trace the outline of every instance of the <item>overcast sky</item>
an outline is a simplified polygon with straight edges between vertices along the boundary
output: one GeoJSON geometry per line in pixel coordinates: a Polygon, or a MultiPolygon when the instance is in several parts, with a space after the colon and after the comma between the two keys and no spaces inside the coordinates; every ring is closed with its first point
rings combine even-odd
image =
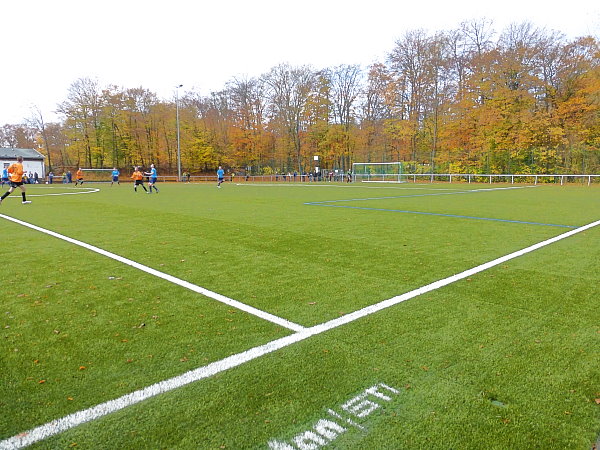
{"type": "Polygon", "coordinates": [[[184,84],[183,90],[195,89],[203,94],[222,89],[232,77],[259,76],[284,61],[293,65],[310,65],[317,69],[342,64],[360,64],[366,66],[376,61],[384,62],[386,56],[406,31],[422,28],[432,32],[457,28],[463,20],[487,18],[494,21],[494,29],[499,32],[508,24],[529,21],[537,27],[563,32],[569,39],[589,34],[600,37],[600,3],[596,0],[570,0],[560,4],[543,0],[505,0],[501,1],[461,0],[452,2],[447,0],[302,0],[160,0],[5,0],[0,5],[2,53],[0,59],[0,124],[21,122],[32,115],[32,107],[40,108],[46,121],[57,120],[56,105],[66,99],[69,86],[80,77],[96,78],[102,86],[113,84],[124,88],[145,87],[165,99],[173,99],[175,85],[184,84]]]}

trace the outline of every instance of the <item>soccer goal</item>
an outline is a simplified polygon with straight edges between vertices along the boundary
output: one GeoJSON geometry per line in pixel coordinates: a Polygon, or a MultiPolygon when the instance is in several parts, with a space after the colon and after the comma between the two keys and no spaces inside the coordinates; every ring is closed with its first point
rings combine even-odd
{"type": "Polygon", "coordinates": [[[81,169],[84,174],[84,182],[110,182],[112,179],[111,174],[113,169],[103,168],[102,169],[96,168],[83,168],[81,169]]]}
{"type": "Polygon", "coordinates": [[[403,162],[387,162],[385,163],[353,163],[353,175],[354,181],[381,183],[403,183],[407,181],[403,171],[403,162]]]}

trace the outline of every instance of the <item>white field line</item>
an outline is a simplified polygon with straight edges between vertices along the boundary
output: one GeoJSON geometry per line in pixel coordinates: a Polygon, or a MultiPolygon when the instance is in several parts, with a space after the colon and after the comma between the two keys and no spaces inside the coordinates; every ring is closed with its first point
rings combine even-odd
{"type": "Polygon", "coordinates": [[[270,342],[212,363],[123,396],[50,422],[0,442],[0,449],[4,450],[21,448],[68,430],[84,423],[89,422],[157,395],[162,394],[243,364],[259,357],[372,314],[418,296],[435,290],[536,250],[600,225],[599,220],[499,258],[452,276],[370,306],[333,320],[300,331],[296,333],[270,342]]]}
{"type": "Polygon", "coordinates": [[[92,245],[86,243],[43,228],[0,213],[0,217],[10,221],[82,247],[125,264],[160,278],[228,305],[268,321],[297,332],[306,328],[289,321],[222,295],[160,271],[92,245]]]}
{"type": "MultiPolygon", "coordinates": [[[[83,192],[67,192],[59,193],[37,194],[27,194],[27,197],[39,197],[52,196],[75,195],[88,194],[95,193],[100,191],[100,189],[94,188],[70,188],[73,189],[87,189],[83,192]]],[[[13,198],[22,199],[18,192],[14,195],[13,195],[6,198],[13,198]]],[[[44,187],[37,187],[37,189],[54,189],[56,188],[44,187]]]]}

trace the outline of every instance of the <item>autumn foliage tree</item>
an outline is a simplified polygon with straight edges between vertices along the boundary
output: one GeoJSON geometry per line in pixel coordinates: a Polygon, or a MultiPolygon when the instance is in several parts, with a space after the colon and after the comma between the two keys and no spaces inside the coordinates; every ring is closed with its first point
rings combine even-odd
{"type": "Polygon", "coordinates": [[[324,68],[279,64],[259,77],[231,79],[222,90],[205,95],[189,90],[177,99],[161,99],[146,88],[104,87],[90,77],[73,81],[65,100],[57,107],[62,119],[59,123],[46,123],[38,110],[27,125],[6,125],[0,129],[0,142],[3,146],[39,148],[48,158],[48,165],[59,170],[76,166],[103,168],[156,164],[162,174],[177,172],[177,151],[176,110],[179,106],[181,157],[182,168],[193,173],[213,172],[218,165],[249,173],[306,172],[314,168],[313,156],[319,156],[321,168],[348,170],[355,161],[405,161],[409,170],[472,173],[600,173],[600,47],[598,39],[587,36],[568,41],[560,32],[537,28],[530,23],[513,24],[497,34],[490,21],[483,19],[464,22],[458,29],[429,33],[423,30],[408,30],[397,40],[385,60],[364,68],[353,64],[324,68]]]}

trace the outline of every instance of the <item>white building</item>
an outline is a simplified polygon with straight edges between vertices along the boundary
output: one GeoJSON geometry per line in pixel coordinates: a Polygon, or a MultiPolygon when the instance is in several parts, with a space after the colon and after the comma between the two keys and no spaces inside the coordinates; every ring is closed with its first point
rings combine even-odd
{"type": "Polygon", "coordinates": [[[17,162],[17,156],[23,156],[23,165],[25,173],[31,172],[33,174],[37,173],[41,183],[45,182],[45,175],[46,175],[44,162],[46,158],[40,153],[33,149],[7,148],[0,148],[0,170],[7,167],[11,164],[17,162]]]}

